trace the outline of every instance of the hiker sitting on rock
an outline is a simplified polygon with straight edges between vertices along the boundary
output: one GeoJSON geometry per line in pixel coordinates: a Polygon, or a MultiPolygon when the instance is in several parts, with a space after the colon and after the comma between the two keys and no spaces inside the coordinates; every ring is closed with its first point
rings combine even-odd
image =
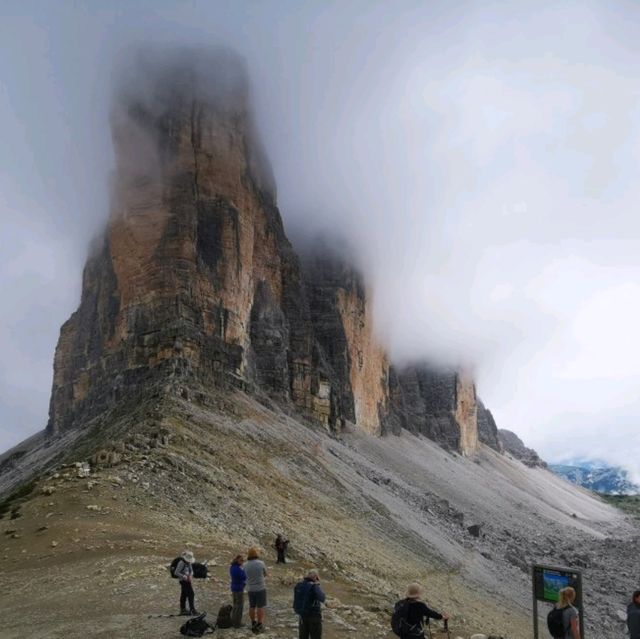
{"type": "Polygon", "coordinates": [[[243,555],[239,554],[232,561],[230,567],[230,576],[231,582],[230,586],[233,600],[233,606],[231,616],[231,620],[233,627],[238,628],[243,627],[241,622],[243,611],[244,593],[247,577],[245,570],[243,569],[244,559],[243,555]]]}
{"type": "Polygon", "coordinates": [[[403,639],[424,639],[424,621],[426,618],[428,624],[430,619],[440,620],[441,619],[448,620],[448,615],[439,613],[431,609],[421,600],[422,594],[422,587],[417,583],[411,583],[407,589],[406,598],[397,602],[395,606],[392,618],[392,628],[395,633],[403,639]]]}
{"type": "Polygon", "coordinates": [[[195,609],[194,600],[194,592],[192,584],[193,574],[193,569],[192,565],[195,561],[195,557],[191,551],[185,550],[182,554],[180,559],[177,564],[174,573],[178,579],[181,587],[180,600],[180,615],[197,615],[200,613],[195,609]],[[186,608],[187,599],[189,603],[189,609],[186,608]]]}
{"type": "Polygon", "coordinates": [[[317,571],[312,569],[308,571],[307,576],[294,587],[294,600],[293,604],[294,610],[299,616],[299,639],[321,639],[322,633],[322,621],[321,604],[325,601],[326,597],[319,584],[319,575],[317,571]]]}
{"type": "Polygon", "coordinates": [[[277,563],[286,563],[285,555],[289,542],[289,541],[283,539],[282,535],[278,534],[275,541],[274,546],[277,552],[277,563]]]}

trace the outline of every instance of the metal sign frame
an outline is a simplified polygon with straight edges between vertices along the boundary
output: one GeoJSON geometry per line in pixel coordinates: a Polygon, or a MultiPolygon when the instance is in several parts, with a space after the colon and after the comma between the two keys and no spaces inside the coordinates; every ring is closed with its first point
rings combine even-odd
{"type": "Polygon", "coordinates": [[[581,639],[584,639],[584,616],[582,590],[582,575],[581,571],[569,568],[535,564],[531,568],[532,585],[533,613],[534,639],[539,639],[538,616],[538,601],[542,601],[548,603],[554,603],[548,599],[539,598],[537,588],[537,574],[541,572],[548,571],[568,576],[571,580],[571,585],[576,591],[576,601],[573,603],[579,612],[579,626],[581,639]]]}

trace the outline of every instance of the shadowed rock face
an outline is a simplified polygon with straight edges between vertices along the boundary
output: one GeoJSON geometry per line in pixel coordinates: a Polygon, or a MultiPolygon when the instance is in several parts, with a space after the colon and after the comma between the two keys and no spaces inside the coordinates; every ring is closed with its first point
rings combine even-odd
{"type": "Polygon", "coordinates": [[[504,450],[530,467],[546,467],[547,465],[545,461],[541,459],[536,451],[525,446],[522,440],[514,432],[504,429],[499,429],[499,438],[504,450]]]}
{"type": "Polygon", "coordinates": [[[448,447],[471,455],[477,447],[477,407],[473,380],[465,374],[423,366],[395,372],[374,333],[371,307],[360,276],[342,259],[326,249],[305,262],[304,271],[286,236],[275,200],[275,182],[250,117],[246,74],[242,60],[228,52],[142,52],[116,88],[111,121],[116,160],[109,222],[86,263],[80,307],[63,326],[56,352],[48,434],[81,427],[83,422],[154,383],[160,391],[168,385],[238,385],[251,392],[266,395],[337,431],[347,421],[374,435],[404,428],[422,433],[448,447]]]}
{"type": "Polygon", "coordinates": [[[390,382],[391,412],[389,416],[390,429],[396,431],[399,427],[424,435],[450,449],[457,450],[466,455],[472,455],[477,449],[478,442],[475,386],[470,376],[458,371],[443,371],[422,364],[399,370],[391,369],[390,382]]]}
{"type": "Polygon", "coordinates": [[[477,419],[478,437],[480,441],[499,452],[503,452],[503,447],[499,437],[498,428],[491,412],[484,405],[478,398],[477,405],[477,419]]]}

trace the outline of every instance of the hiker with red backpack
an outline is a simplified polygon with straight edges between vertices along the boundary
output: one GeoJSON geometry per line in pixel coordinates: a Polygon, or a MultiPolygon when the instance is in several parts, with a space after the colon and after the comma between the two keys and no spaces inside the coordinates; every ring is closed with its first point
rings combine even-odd
{"type": "Polygon", "coordinates": [[[402,639],[424,639],[424,622],[426,618],[428,628],[429,619],[445,620],[445,627],[448,630],[447,620],[449,619],[449,615],[439,613],[429,608],[421,599],[423,591],[422,587],[416,583],[412,583],[408,586],[406,597],[395,604],[391,622],[393,632],[402,639]]]}

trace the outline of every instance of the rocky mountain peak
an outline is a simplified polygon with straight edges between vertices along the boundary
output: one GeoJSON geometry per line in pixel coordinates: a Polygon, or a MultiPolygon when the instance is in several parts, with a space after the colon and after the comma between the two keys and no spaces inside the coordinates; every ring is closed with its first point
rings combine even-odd
{"type": "Polygon", "coordinates": [[[166,52],[144,50],[133,56],[115,86],[111,120],[116,160],[112,189],[111,213],[106,230],[86,264],[80,306],[63,327],[56,352],[48,434],[52,435],[82,426],[87,420],[152,386],[189,396],[199,387],[239,388],[260,397],[268,397],[335,431],[348,423],[375,435],[407,429],[424,434],[447,447],[472,456],[478,447],[478,405],[472,376],[424,363],[405,369],[395,369],[376,333],[366,282],[343,255],[326,243],[302,264],[288,241],[276,203],[275,182],[252,121],[245,62],[232,52],[181,50],[166,52]]]}

